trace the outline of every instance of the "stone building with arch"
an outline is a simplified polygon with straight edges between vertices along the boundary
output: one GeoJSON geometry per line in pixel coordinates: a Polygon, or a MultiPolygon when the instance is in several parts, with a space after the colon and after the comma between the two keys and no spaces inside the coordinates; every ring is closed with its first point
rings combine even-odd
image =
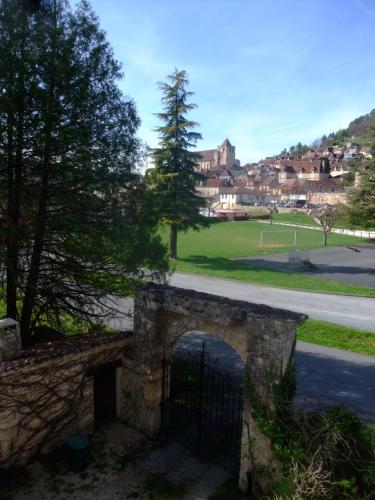
{"type": "Polygon", "coordinates": [[[280,477],[281,466],[273,451],[271,439],[263,431],[257,419],[257,409],[259,405],[271,412],[276,408],[275,389],[282,387],[293,361],[297,325],[304,321],[307,316],[288,311],[169,286],[152,283],[134,288],[134,331],[113,334],[80,336],[51,344],[47,344],[22,351],[17,340],[18,330],[0,332],[2,351],[0,366],[0,468],[26,464],[33,457],[49,452],[63,443],[66,436],[77,431],[91,433],[99,426],[117,419],[140,430],[149,437],[157,436],[161,429],[163,378],[163,360],[171,354],[177,341],[184,333],[194,330],[203,331],[224,341],[239,355],[245,366],[245,394],[243,406],[243,425],[241,434],[239,483],[242,490],[268,491],[270,487],[270,476],[280,477]]]}
{"type": "Polygon", "coordinates": [[[271,441],[258,425],[253,402],[257,401],[272,412],[275,408],[275,387],[280,386],[293,361],[296,336],[296,327],[306,319],[305,315],[293,312],[173,287],[151,284],[136,289],[134,309],[135,314],[133,351],[135,355],[129,370],[132,375],[129,396],[123,399],[132,405],[126,412],[129,416],[133,415],[134,423],[151,437],[160,431],[161,421],[162,381],[162,369],[161,360],[170,355],[178,339],[186,332],[193,330],[203,331],[224,341],[238,353],[245,365],[246,381],[241,449],[241,462],[239,478],[240,489],[247,491],[249,487],[266,491],[270,483],[270,475],[276,477],[280,474],[281,466],[274,454],[271,441]]]}

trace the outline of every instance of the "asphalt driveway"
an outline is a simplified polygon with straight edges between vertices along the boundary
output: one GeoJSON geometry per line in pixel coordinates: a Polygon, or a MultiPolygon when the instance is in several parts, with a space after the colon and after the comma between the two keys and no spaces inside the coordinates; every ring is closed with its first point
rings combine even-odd
{"type": "MultiPolygon", "coordinates": [[[[306,274],[317,276],[324,279],[347,282],[371,288],[375,288],[375,244],[362,244],[348,247],[344,246],[323,248],[308,251],[311,263],[313,267],[307,271],[302,271],[306,274]]],[[[291,267],[288,263],[289,257],[289,252],[284,253],[268,254],[261,256],[232,259],[244,262],[264,268],[283,271],[296,271],[296,269],[291,267]]]]}

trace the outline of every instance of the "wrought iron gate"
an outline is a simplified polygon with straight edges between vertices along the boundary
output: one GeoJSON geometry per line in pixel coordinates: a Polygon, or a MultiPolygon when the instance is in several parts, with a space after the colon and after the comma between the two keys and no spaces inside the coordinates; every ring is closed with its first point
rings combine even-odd
{"type": "Polygon", "coordinates": [[[217,368],[210,357],[205,353],[204,344],[201,352],[191,353],[178,353],[173,358],[163,361],[162,412],[162,430],[170,437],[203,458],[223,466],[235,472],[239,472],[242,429],[243,399],[243,388],[232,380],[230,376],[217,368]]]}

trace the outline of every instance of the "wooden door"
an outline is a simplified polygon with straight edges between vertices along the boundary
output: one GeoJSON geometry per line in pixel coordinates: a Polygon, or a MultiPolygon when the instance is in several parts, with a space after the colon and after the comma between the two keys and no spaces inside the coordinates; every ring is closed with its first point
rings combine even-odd
{"type": "Polygon", "coordinates": [[[97,428],[112,422],[116,419],[116,365],[112,364],[113,365],[106,365],[95,370],[94,375],[94,406],[95,428],[97,428]]]}

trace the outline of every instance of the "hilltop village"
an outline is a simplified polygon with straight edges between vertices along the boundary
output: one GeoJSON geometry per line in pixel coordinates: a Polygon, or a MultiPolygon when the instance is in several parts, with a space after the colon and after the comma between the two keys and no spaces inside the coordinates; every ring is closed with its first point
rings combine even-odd
{"type": "Polygon", "coordinates": [[[262,206],[272,202],[283,207],[304,208],[311,208],[323,205],[347,204],[347,192],[355,185],[356,177],[353,172],[353,163],[364,158],[372,158],[371,147],[361,146],[350,140],[343,146],[328,146],[311,149],[299,157],[282,154],[265,158],[256,163],[242,165],[236,157],[236,149],[227,138],[216,149],[200,151],[201,158],[198,162],[197,170],[203,177],[197,188],[201,195],[209,200],[211,215],[244,209],[249,206],[262,206]]]}

